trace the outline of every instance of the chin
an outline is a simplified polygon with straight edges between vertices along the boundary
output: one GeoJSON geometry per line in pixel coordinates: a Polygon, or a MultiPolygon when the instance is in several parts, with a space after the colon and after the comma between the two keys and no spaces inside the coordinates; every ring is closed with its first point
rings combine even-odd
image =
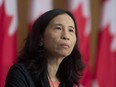
{"type": "Polygon", "coordinates": [[[59,54],[59,56],[64,57],[66,57],[70,55],[71,54],[67,53],[65,54],[59,54]]]}
{"type": "Polygon", "coordinates": [[[72,53],[68,51],[57,51],[53,53],[60,57],[66,57],[70,55],[72,53]]]}

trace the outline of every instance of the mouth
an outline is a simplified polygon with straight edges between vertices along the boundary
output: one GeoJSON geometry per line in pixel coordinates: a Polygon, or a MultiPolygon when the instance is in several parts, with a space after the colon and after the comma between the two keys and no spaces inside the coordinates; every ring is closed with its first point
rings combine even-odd
{"type": "Polygon", "coordinates": [[[61,47],[65,49],[68,49],[69,47],[69,45],[65,43],[59,45],[61,46],[61,47]]]}

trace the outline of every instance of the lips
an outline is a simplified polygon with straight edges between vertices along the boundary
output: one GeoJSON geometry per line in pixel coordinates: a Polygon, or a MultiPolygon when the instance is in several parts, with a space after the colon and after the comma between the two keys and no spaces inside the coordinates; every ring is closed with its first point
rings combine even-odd
{"type": "Polygon", "coordinates": [[[64,44],[60,44],[60,46],[66,49],[70,48],[68,47],[70,46],[66,43],[62,43],[64,44]]]}

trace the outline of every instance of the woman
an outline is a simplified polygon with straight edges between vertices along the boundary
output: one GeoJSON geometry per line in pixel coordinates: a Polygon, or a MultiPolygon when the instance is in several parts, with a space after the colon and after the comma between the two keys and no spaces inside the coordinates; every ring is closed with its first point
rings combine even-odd
{"type": "Polygon", "coordinates": [[[77,28],[75,20],[73,16],[70,12],[64,10],[58,9],[53,9],[55,10],[51,10],[45,13],[38,18],[33,25],[31,33],[29,34],[24,47],[19,56],[18,59],[17,63],[10,68],[6,81],[5,87],[74,87],[74,86],[78,87],[79,85],[79,80],[82,74],[83,66],[80,53],[78,47],[77,28]]]}

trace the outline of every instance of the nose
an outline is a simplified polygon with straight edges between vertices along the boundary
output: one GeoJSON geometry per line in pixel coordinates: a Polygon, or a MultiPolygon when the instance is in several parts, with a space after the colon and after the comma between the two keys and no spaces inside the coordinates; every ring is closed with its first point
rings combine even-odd
{"type": "Polygon", "coordinates": [[[62,39],[67,40],[69,40],[69,38],[64,36],[63,35],[62,39]]]}
{"type": "Polygon", "coordinates": [[[64,40],[69,40],[70,39],[67,31],[64,31],[62,34],[61,38],[64,40]]]}

